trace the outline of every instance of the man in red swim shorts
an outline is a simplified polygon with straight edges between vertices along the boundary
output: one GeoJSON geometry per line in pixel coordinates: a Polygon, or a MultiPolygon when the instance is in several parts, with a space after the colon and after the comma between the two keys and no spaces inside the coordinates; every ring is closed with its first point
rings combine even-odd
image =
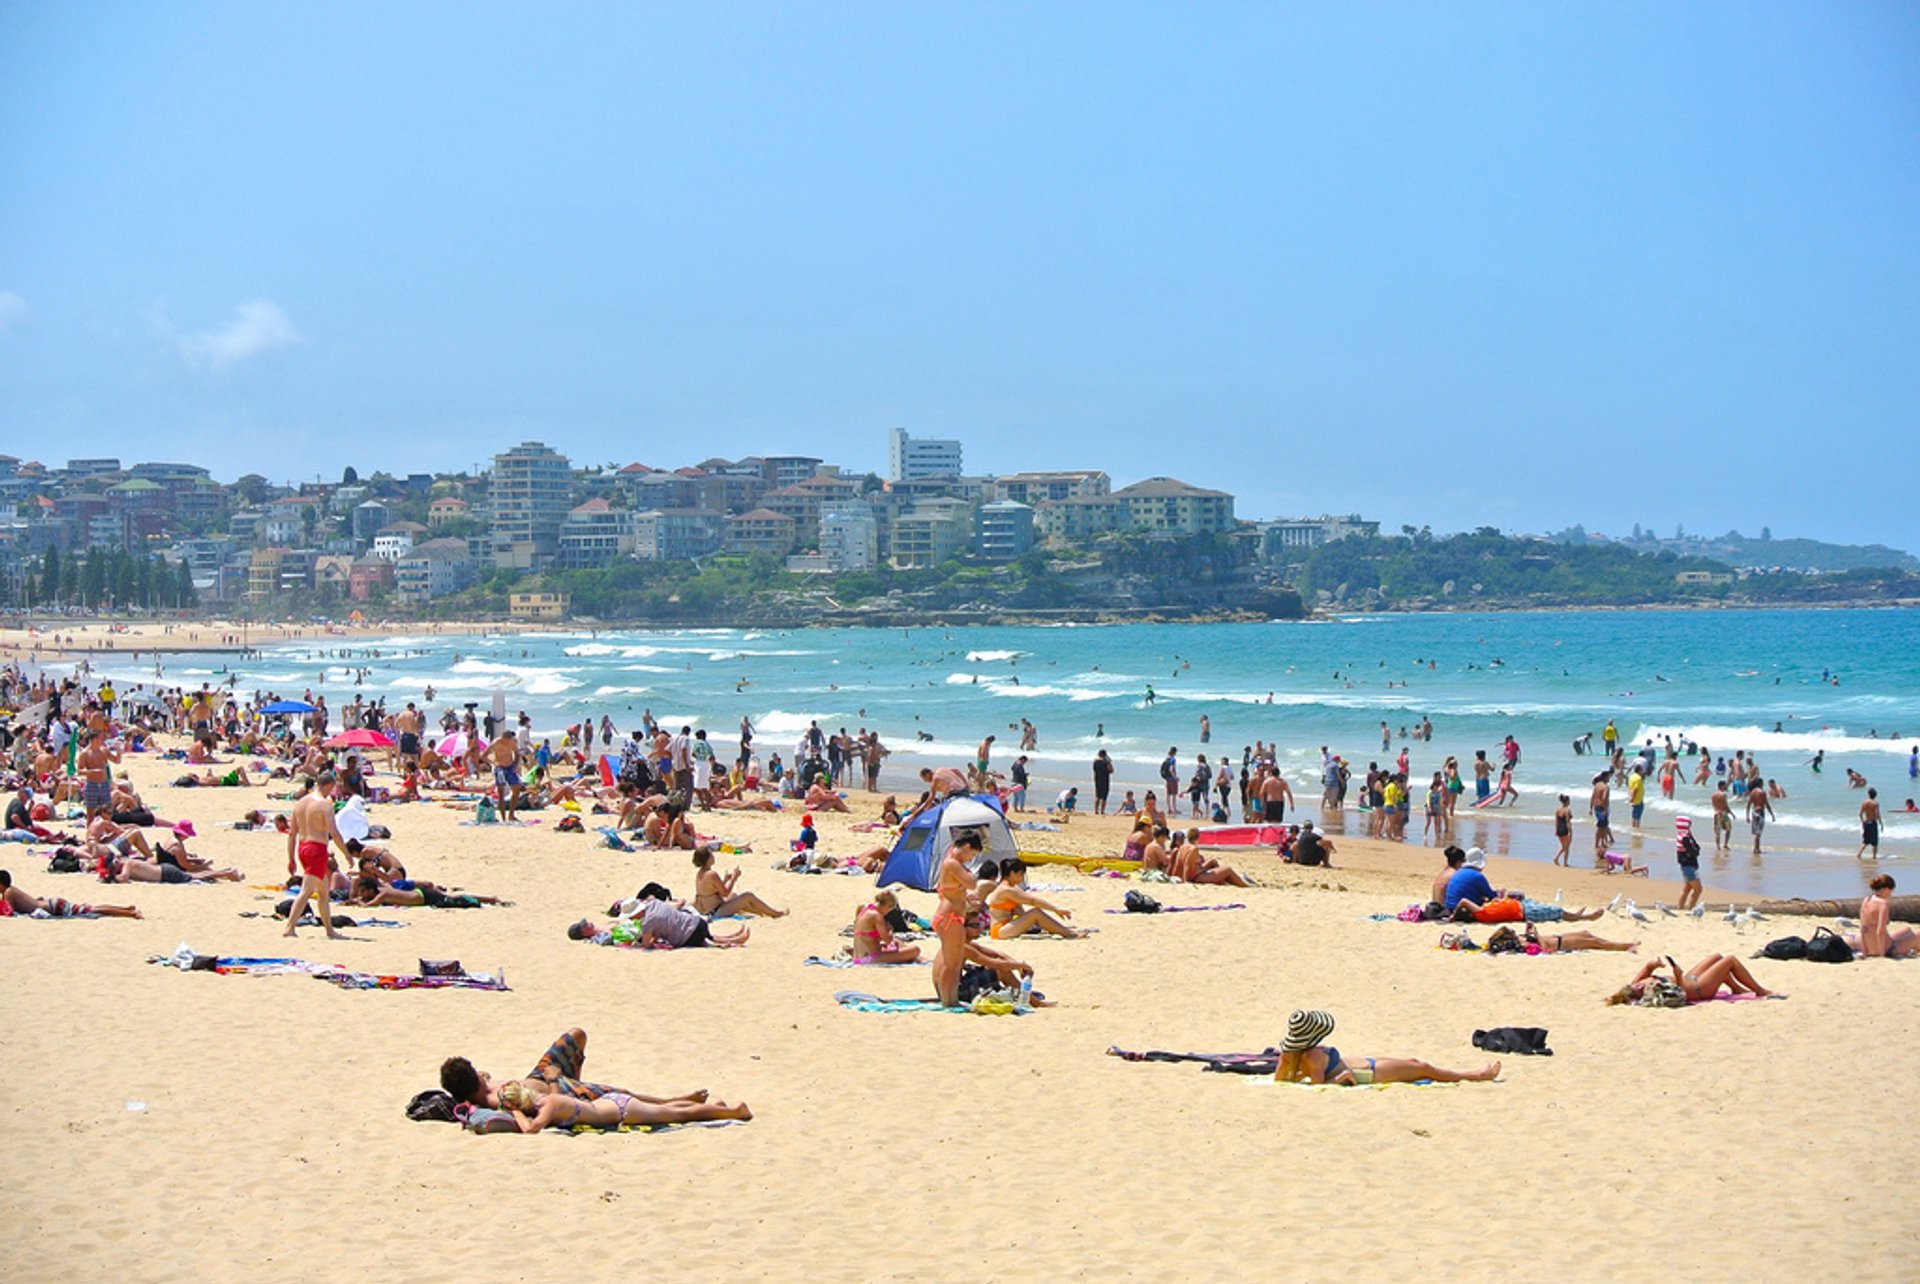
{"type": "Polygon", "coordinates": [[[329,798],[333,783],[332,773],[326,772],[293,806],[287,835],[288,875],[293,876],[297,864],[301,878],[301,889],[289,912],[285,936],[294,937],[309,902],[314,904],[327,936],[332,939],[342,939],[342,934],[335,930],[331,918],[329,845],[346,852],[346,845],[337,828],[329,798]]]}

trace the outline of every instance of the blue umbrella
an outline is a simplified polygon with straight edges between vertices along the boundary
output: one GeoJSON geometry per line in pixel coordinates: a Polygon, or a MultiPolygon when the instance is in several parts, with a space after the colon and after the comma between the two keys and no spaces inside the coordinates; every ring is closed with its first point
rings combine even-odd
{"type": "Polygon", "coordinates": [[[264,706],[258,711],[264,715],[291,714],[304,714],[316,711],[316,706],[301,701],[281,700],[264,706]]]}

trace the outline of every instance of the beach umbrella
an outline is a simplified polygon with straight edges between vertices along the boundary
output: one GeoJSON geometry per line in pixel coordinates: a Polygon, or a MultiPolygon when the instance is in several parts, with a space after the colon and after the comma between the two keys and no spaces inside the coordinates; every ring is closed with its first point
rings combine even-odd
{"type": "Polygon", "coordinates": [[[458,758],[465,752],[467,745],[467,738],[463,732],[455,732],[443,738],[436,747],[437,751],[441,756],[449,758],[458,758]]]}
{"type": "Polygon", "coordinates": [[[264,715],[299,714],[310,713],[316,711],[316,706],[304,702],[291,700],[280,700],[262,707],[259,712],[264,715]]]}
{"type": "Polygon", "coordinates": [[[324,746],[330,748],[357,747],[376,747],[383,748],[392,747],[394,743],[391,739],[376,730],[357,728],[342,732],[325,741],[324,746]]]}

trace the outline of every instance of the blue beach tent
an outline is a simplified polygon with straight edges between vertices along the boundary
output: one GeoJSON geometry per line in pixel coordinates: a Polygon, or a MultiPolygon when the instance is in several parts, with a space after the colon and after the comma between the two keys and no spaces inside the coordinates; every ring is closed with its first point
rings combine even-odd
{"type": "Polygon", "coordinates": [[[312,713],[316,711],[316,706],[301,701],[291,700],[281,700],[262,707],[257,711],[263,715],[280,715],[312,713]]]}
{"type": "Polygon", "coordinates": [[[912,819],[898,837],[877,879],[877,885],[902,884],[925,891],[934,891],[939,866],[956,833],[965,829],[980,832],[983,848],[982,859],[1000,860],[1020,854],[998,798],[990,794],[950,797],[912,819]]]}

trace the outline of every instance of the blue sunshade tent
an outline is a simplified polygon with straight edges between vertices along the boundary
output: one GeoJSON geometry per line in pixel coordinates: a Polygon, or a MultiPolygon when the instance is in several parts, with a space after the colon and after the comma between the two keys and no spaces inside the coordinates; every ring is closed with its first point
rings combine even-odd
{"type": "Polygon", "coordinates": [[[877,878],[877,885],[902,884],[925,891],[934,891],[939,866],[956,833],[965,829],[979,832],[983,847],[982,859],[1002,860],[1020,854],[998,799],[991,795],[953,796],[913,818],[902,831],[877,878]]]}
{"type": "Polygon", "coordinates": [[[315,712],[316,706],[300,701],[282,700],[264,706],[258,711],[264,715],[299,714],[315,712]]]}

